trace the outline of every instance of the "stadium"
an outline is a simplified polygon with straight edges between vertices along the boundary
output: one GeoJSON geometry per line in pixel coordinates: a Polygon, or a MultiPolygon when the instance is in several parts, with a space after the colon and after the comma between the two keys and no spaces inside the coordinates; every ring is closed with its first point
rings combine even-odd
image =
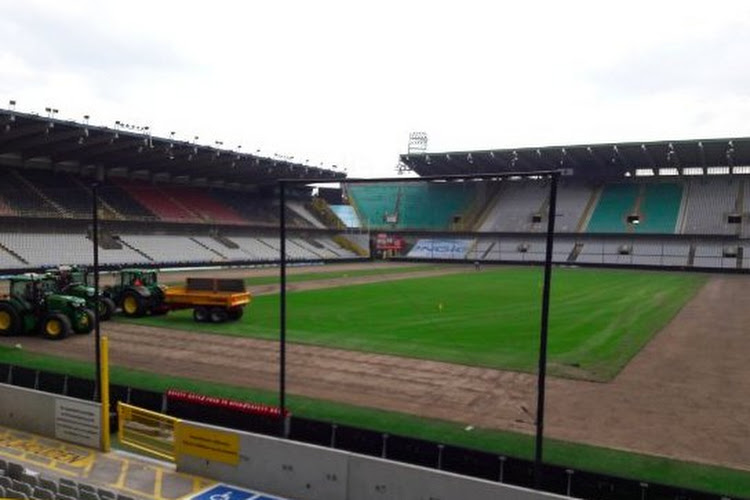
{"type": "MultiPolygon", "coordinates": [[[[189,279],[241,280],[253,298],[236,321],[201,319],[198,308],[118,316],[98,326],[108,339],[112,371],[107,399],[95,365],[99,348],[92,336],[72,334],[53,342],[41,335],[14,336],[0,315],[0,389],[33,391],[91,402],[109,399],[113,431],[127,417],[114,411],[119,401],[146,412],[247,433],[259,449],[271,435],[279,446],[306,446],[380,459],[352,498],[411,498],[405,484],[435,485],[431,499],[451,491],[459,498],[549,498],[749,499],[750,479],[748,383],[745,292],[750,261],[750,137],[402,154],[399,167],[411,175],[381,180],[348,179],[343,172],[151,135],[148,131],[104,127],[0,109],[0,268],[6,278],[62,266],[100,267],[102,287],[111,287],[127,269],[157,269],[159,283],[175,287],[189,279]],[[543,463],[534,462],[534,438],[539,436],[539,328],[543,291],[550,292],[543,463]],[[544,288],[545,270],[551,274],[551,289],[544,288]],[[388,496],[402,486],[404,496],[388,496]]],[[[286,451],[301,457],[296,469],[281,457],[286,476],[253,477],[258,489],[291,498],[340,498],[334,473],[306,476],[302,470],[315,461],[310,447],[286,451]]],[[[241,474],[193,457],[177,465],[194,474],[236,480],[241,474]]],[[[185,498],[188,492],[148,494],[134,487],[125,490],[134,498],[185,498]]],[[[3,408],[2,426],[22,425],[23,409],[3,408]]],[[[61,499],[102,500],[110,493],[88,496],[80,486],[61,499]]],[[[34,492],[42,483],[17,470],[12,481],[34,483],[34,492]]],[[[83,476],[95,484],[115,484],[95,475],[83,476]]],[[[33,451],[14,456],[28,465],[33,451]]]]}

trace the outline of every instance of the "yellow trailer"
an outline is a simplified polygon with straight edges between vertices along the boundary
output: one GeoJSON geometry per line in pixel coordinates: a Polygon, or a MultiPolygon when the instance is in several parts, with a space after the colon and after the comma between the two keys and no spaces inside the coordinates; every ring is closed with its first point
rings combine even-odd
{"type": "Polygon", "coordinates": [[[168,287],[164,292],[164,304],[169,310],[186,309],[193,309],[193,317],[196,322],[209,322],[220,323],[228,320],[233,321],[239,320],[242,316],[246,305],[250,303],[252,296],[245,288],[244,281],[239,279],[188,278],[185,286],[168,287]]]}

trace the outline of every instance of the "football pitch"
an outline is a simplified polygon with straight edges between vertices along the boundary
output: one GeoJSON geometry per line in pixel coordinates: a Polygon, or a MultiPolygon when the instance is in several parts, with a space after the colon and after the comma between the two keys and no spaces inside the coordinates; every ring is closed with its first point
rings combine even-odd
{"type": "MultiPolygon", "coordinates": [[[[450,274],[289,292],[287,302],[288,341],[323,346],[527,372],[535,371],[539,346],[542,270],[538,268],[491,268],[480,271],[466,270],[450,274]]],[[[611,380],[705,283],[705,277],[691,274],[592,269],[556,269],[553,274],[549,337],[549,374],[600,381],[611,380]]],[[[217,334],[273,339],[279,335],[279,294],[256,296],[241,321],[219,325],[194,323],[190,311],[180,311],[164,317],[141,318],[138,323],[217,334]]]]}

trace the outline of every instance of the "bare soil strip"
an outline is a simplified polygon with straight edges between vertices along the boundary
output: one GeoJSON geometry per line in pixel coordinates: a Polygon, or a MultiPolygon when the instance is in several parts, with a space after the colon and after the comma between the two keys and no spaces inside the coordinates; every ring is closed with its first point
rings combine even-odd
{"type": "MultiPolygon", "coordinates": [[[[750,470],[750,447],[746,446],[750,430],[750,374],[750,336],[746,332],[750,311],[743,302],[750,278],[742,276],[718,276],[713,278],[657,337],[609,384],[551,378],[548,382],[548,407],[545,427],[549,437],[750,470]]],[[[464,423],[468,425],[532,433],[534,429],[536,382],[535,375],[399,357],[293,344],[288,345],[288,387],[289,393],[464,423]]],[[[222,383],[276,390],[278,381],[278,346],[276,342],[105,322],[102,332],[110,337],[112,363],[148,371],[222,383]]],[[[92,337],[74,337],[58,343],[35,338],[0,339],[5,344],[21,342],[27,350],[88,360],[93,358],[92,337]]],[[[370,282],[393,279],[393,275],[360,277],[370,282]]],[[[338,286],[341,280],[330,280],[329,286],[338,286]]],[[[314,282],[295,285],[315,287],[314,282]]]]}

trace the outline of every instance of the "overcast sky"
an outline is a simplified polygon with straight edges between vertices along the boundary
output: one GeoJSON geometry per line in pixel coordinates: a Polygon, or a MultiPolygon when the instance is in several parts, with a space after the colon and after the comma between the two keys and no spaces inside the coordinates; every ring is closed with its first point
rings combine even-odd
{"type": "Polygon", "coordinates": [[[116,120],[150,126],[157,136],[176,131],[176,137],[211,145],[218,139],[231,148],[242,144],[242,151],[294,156],[294,161],[345,167],[354,176],[391,175],[412,131],[427,131],[430,151],[483,149],[612,141],[678,139],[750,135],[750,2],[632,1],[452,1],[282,1],[0,0],[0,108],[14,98],[18,110],[43,113],[46,105],[60,109],[59,117],[80,120],[89,113],[93,124],[112,126],[116,120]]]}

